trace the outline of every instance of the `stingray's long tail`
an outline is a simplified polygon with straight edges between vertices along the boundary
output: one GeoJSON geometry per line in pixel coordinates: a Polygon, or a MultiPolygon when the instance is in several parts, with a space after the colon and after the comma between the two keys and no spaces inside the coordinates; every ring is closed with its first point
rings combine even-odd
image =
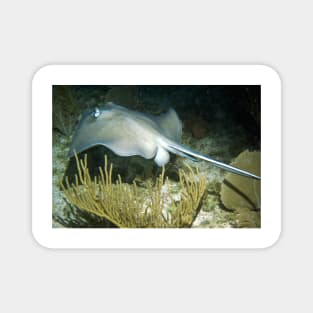
{"type": "Polygon", "coordinates": [[[218,167],[230,172],[243,176],[253,178],[259,180],[261,179],[261,177],[244,170],[235,167],[221,162],[213,159],[209,157],[192,150],[189,148],[171,141],[167,141],[166,143],[167,149],[168,150],[173,153],[187,157],[192,158],[190,159],[196,160],[193,158],[201,159],[209,162],[213,164],[218,167]]]}

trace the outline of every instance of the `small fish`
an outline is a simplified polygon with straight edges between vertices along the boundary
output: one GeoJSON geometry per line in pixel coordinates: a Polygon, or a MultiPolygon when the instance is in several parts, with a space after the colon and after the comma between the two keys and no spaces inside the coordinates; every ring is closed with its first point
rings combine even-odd
{"type": "Polygon", "coordinates": [[[78,153],[97,145],[104,145],[118,155],[125,156],[139,155],[147,159],[155,158],[153,159],[158,166],[162,166],[169,162],[170,157],[169,152],[197,161],[198,158],[209,162],[216,166],[233,173],[260,180],[260,177],[249,172],[226,164],[199,153],[179,143],[182,135],[182,123],[174,109],[170,108],[166,113],[159,115],[152,115],[131,110],[109,101],[103,110],[97,108],[84,114],[78,126],[70,147],[69,155],[71,158],[74,154],[74,150],[78,153]]]}

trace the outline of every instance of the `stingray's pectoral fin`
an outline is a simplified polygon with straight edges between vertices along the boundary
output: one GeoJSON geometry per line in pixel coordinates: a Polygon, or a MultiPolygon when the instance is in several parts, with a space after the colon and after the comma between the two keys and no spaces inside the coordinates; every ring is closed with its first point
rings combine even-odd
{"type": "Polygon", "coordinates": [[[230,172],[243,176],[253,178],[259,180],[261,179],[261,177],[249,172],[235,167],[224,163],[213,159],[209,157],[196,152],[182,145],[177,144],[173,142],[169,143],[168,144],[168,150],[173,153],[186,157],[193,159],[195,158],[204,160],[209,162],[218,167],[230,172]]]}

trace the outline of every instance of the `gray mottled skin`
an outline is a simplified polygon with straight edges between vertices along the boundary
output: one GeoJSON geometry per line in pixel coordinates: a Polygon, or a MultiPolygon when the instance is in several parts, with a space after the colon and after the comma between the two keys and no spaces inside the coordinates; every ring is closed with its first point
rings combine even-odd
{"type": "Polygon", "coordinates": [[[70,158],[74,155],[74,150],[78,153],[96,145],[103,145],[105,146],[120,156],[126,156],[139,155],[147,159],[153,158],[158,166],[162,166],[169,161],[169,152],[193,159],[202,159],[228,171],[251,178],[260,179],[260,177],[248,172],[220,162],[198,153],[180,144],[182,132],[182,125],[181,121],[174,110],[170,108],[167,113],[155,116],[134,111],[115,104],[111,102],[106,104],[106,108],[102,110],[97,109],[85,113],[82,118],[78,126],[71,145],[69,153],[70,158]]]}

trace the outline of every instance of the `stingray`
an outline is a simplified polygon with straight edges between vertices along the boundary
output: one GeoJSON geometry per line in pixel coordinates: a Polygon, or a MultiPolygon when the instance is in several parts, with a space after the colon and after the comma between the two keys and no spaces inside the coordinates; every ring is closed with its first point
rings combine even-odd
{"type": "Polygon", "coordinates": [[[75,151],[79,153],[90,148],[98,145],[102,145],[110,149],[116,154],[120,156],[129,156],[138,155],[144,158],[149,159],[154,158],[155,163],[159,166],[163,166],[169,161],[171,153],[197,161],[199,159],[207,161],[218,167],[230,172],[259,180],[260,177],[249,172],[221,162],[199,153],[181,144],[180,143],[182,132],[182,123],[174,109],[170,108],[166,113],[159,115],[154,115],[143,113],[128,109],[119,105],[110,102],[105,105],[104,109],[95,108],[84,113],[78,125],[71,144],[69,153],[69,157],[73,156],[75,151]]]}

